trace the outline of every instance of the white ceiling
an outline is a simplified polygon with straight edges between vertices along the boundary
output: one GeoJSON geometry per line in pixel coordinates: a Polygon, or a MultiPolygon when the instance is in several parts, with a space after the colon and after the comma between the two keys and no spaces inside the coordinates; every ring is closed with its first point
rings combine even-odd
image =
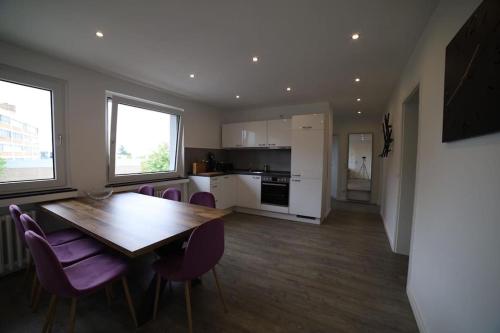
{"type": "Polygon", "coordinates": [[[336,112],[349,114],[361,109],[365,115],[381,112],[437,1],[431,0],[228,0],[197,1],[183,0],[168,1],[110,0],[61,1],[43,0],[0,0],[0,38],[24,46],[103,71],[114,73],[162,88],[220,108],[233,109],[317,101],[331,101],[336,112]],[[362,37],[357,41],[352,41],[351,34],[358,31],[362,37]],[[105,34],[103,39],[96,38],[95,33],[99,29],[105,34]],[[256,54],[260,60],[256,65],[251,59],[256,54]],[[290,93],[284,91],[288,85],[294,90],[290,93]],[[361,83],[353,83],[356,76],[361,78],[361,83]],[[189,79],[190,73],[196,73],[196,79],[189,79]],[[359,95],[361,102],[354,101],[359,95]]]}

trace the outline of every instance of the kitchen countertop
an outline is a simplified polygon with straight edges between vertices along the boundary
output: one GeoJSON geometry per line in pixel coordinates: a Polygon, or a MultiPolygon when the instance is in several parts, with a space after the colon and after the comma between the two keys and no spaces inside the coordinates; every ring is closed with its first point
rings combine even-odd
{"type": "Polygon", "coordinates": [[[289,177],[291,172],[287,171],[273,171],[265,172],[261,170],[231,170],[233,171],[224,172],[220,172],[209,174],[198,174],[196,175],[190,174],[190,176],[210,177],[214,177],[221,176],[235,174],[254,175],[259,176],[280,176],[289,177]]]}

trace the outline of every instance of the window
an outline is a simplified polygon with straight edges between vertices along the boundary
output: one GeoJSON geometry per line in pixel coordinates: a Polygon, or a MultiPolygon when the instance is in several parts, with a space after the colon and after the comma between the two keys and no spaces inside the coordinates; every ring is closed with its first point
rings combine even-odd
{"type": "Polygon", "coordinates": [[[64,119],[64,82],[60,80],[3,65],[0,65],[0,146],[0,193],[7,193],[42,190],[60,187],[66,185],[65,170],[65,156],[63,147],[64,119]]]}
{"type": "Polygon", "coordinates": [[[181,109],[164,105],[115,94],[110,94],[107,100],[108,136],[109,183],[156,180],[180,176],[179,158],[181,125],[181,109]]]}

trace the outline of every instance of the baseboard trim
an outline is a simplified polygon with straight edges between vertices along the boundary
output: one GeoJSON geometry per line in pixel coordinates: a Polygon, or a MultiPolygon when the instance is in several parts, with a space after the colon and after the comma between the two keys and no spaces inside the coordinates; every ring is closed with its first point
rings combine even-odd
{"type": "Polygon", "coordinates": [[[426,333],[428,332],[424,324],[424,322],[422,316],[421,311],[420,311],[415,298],[409,287],[407,286],[406,290],[407,296],[409,300],[410,305],[419,329],[420,333],[426,333]]]}
{"type": "Polygon", "coordinates": [[[317,219],[311,219],[301,218],[294,215],[280,213],[268,211],[239,207],[234,207],[232,211],[239,212],[248,214],[264,216],[274,218],[286,220],[297,222],[302,222],[312,224],[321,224],[321,220],[316,218],[317,219]]]}

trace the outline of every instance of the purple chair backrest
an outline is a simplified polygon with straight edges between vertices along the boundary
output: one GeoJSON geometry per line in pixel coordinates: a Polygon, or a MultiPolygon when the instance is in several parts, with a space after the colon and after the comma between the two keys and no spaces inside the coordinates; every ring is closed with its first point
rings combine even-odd
{"type": "Polygon", "coordinates": [[[33,220],[30,216],[26,214],[22,214],[20,217],[21,222],[25,232],[28,231],[32,231],[39,236],[46,240],[46,236],[44,232],[38,224],[38,223],[33,220]]]}
{"type": "Polygon", "coordinates": [[[222,256],[224,251],[224,225],[223,221],[219,219],[215,219],[200,226],[193,231],[190,237],[186,248],[182,267],[183,275],[186,280],[191,280],[200,276],[214,267],[218,262],[222,256]]]}
{"type": "Polygon", "coordinates": [[[13,204],[9,206],[9,210],[11,217],[14,222],[17,234],[24,247],[27,247],[24,236],[25,230],[21,222],[20,217],[22,213],[21,209],[16,205],[13,204]]]}
{"type": "Polygon", "coordinates": [[[138,193],[151,196],[154,196],[154,188],[151,186],[147,185],[143,185],[139,187],[138,192],[138,193]]]}
{"type": "Polygon", "coordinates": [[[166,199],[180,202],[181,200],[181,192],[179,189],[175,188],[167,188],[162,194],[162,198],[166,199]]]}
{"type": "Polygon", "coordinates": [[[31,253],[36,267],[36,273],[41,284],[45,290],[53,294],[64,297],[70,297],[74,289],[67,277],[59,261],[47,241],[32,231],[26,231],[24,237],[31,253]]]}
{"type": "Polygon", "coordinates": [[[189,201],[189,203],[214,208],[216,208],[216,204],[214,195],[212,193],[208,192],[195,192],[191,197],[189,201]]]}

